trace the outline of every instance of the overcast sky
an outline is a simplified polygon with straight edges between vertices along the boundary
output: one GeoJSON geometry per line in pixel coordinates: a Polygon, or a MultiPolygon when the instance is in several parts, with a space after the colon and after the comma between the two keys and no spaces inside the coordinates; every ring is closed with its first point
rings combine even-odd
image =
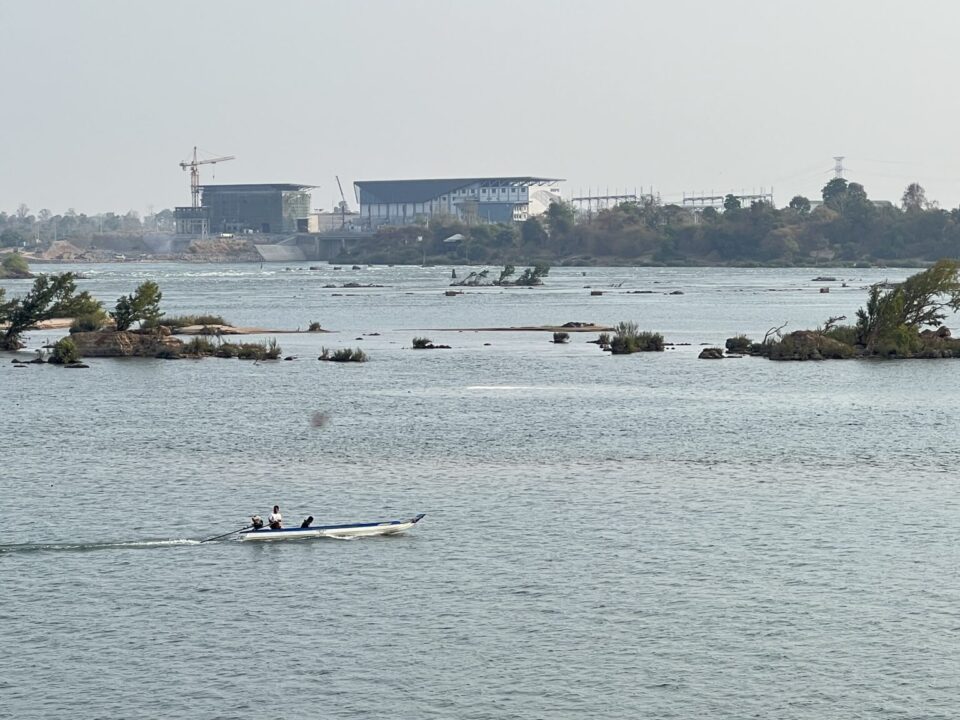
{"type": "Polygon", "coordinates": [[[960,3],[874,0],[640,2],[636,0],[406,0],[270,1],[0,0],[0,76],[4,90],[0,119],[0,210],[13,211],[23,201],[33,210],[139,211],[189,204],[189,177],[178,166],[197,144],[205,156],[236,155],[236,160],[202,168],[202,183],[295,182],[314,185],[313,205],[329,209],[338,197],[335,176],[340,175],[352,206],[354,179],[539,175],[566,179],[565,194],[652,187],[668,200],[699,191],[750,191],[773,187],[778,206],[799,193],[815,198],[832,173],[834,155],[845,155],[848,179],[864,184],[871,198],[898,201],[907,182],[918,180],[944,208],[960,205],[960,160],[957,147],[960,3]]]}

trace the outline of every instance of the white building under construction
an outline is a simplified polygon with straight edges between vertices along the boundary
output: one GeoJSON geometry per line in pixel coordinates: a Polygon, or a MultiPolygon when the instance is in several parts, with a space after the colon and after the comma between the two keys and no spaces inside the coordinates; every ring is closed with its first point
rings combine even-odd
{"type": "Polygon", "coordinates": [[[451,217],[470,223],[518,222],[545,212],[551,203],[562,199],[558,185],[563,179],[528,177],[515,177],[431,179],[360,181],[354,183],[359,206],[360,222],[363,226],[375,228],[381,225],[402,225],[424,221],[437,217],[451,217]]]}

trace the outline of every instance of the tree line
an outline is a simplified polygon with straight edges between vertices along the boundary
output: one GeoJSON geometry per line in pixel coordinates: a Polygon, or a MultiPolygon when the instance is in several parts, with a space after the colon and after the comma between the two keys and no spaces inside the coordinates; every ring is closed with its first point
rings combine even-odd
{"type": "Polygon", "coordinates": [[[111,212],[88,215],[69,208],[64,214],[55,214],[48,209],[41,209],[35,214],[22,202],[12,214],[0,210],[0,248],[46,246],[58,239],[76,239],[89,240],[95,235],[104,233],[119,234],[138,234],[149,231],[170,232],[175,228],[174,212],[167,209],[141,217],[134,209],[122,214],[111,212]]]}
{"type": "Polygon", "coordinates": [[[898,205],[871,200],[862,184],[835,177],[822,188],[821,198],[813,200],[797,195],[782,209],[762,201],[743,206],[737,197],[727,194],[722,208],[693,209],[650,199],[640,202],[625,202],[590,214],[576,212],[568,202],[553,203],[545,214],[520,223],[467,225],[454,219],[434,218],[421,225],[380,228],[373,244],[352,250],[350,257],[371,262],[424,262],[585,264],[719,265],[920,264],[960,254],[960,208],[946,210],[927,200],[923,186],[913,182],[905,189],[898,205]],[[459,233],[461,240],[448,241],[459,233]]]}

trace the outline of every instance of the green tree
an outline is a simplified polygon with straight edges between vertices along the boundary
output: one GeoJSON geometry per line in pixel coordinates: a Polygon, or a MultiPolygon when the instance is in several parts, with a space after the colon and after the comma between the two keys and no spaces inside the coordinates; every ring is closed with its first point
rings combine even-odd
{"type": "Polygon", "coordinates": [[[801,195],[796,195],[789,201],[789,207],[802,215],[808,214],[811,209],[811,204],[808,198],[801,195]]]}
{"type": "Polygon", "coordinates": [[[955,312],[960,309],[960,280],[958,276],[959,264],[952,260],[941,260],[927,270],[910,277],[896,288],[885,290],[882,284],[875,284],[870,289],[866,307],[858,309],[856,326],[858,342],[866,347],[868,353],[876,353],[886,349],[885,355],[892,351],[903,356],[916,342],[920,328],[929,327],[939,327],[945,318],[947,310],[955,312]]]}
{"type": "Polygon", "coordinates": [[[21,338],[23,332],[42,321],[58,317],[73,317],[82,314],[95,312],[100,307],[100,303],[92,298],[87,291],[76,293],[75,276],[72,272],[54,275],[41,275],[35,279],[32,289],[23,297],[4,302],[4,292],[0,288],[0,324],[7,323],[7,327],[0,339],[0,350],[15,350],[23,346],[21,338]]]}
{"type": "Polygon", "coordinates": [[[146,281],[139,286],[133,294],[120,297],[117,302],[115,310],[110,313],[116,324],[116,331],[124,331],[129,329],[133,323],[139,321],[143,327],[156,326],[163,314],[158,307],[163,295],[154,281],[146,281]]]}
{"type": "Polygon", "coordinates": [[[68,338],[62,338],[55,343],[48,362],[55,364],[69,364],[77,362],[81,359],[78,349],[73,341],[68,338]]]}
{"type": "Polygon", "coordinates": [[[546,245],[548,238],[547,232],[538,218],[531,217],[524,221],[521,227],[521,237],[524,244],[537,246],[546,245]]]}
{"type": "Polygon", "coordinates": [[[902,207],[905,212],[915,212],[923,210],[927,206],[927,202],[924,188],[918,182],[913,182],[908,185],[903,194],[902,199],[902,207]]]}
{"type": "Polygon", "coordinates": [[[0,246],[7,247],[18,247],[23,245],[26,239],[26,237],[20,229],[9,227],[4,229],[0,235],[0,246]]]}
{"type": "Polygon", "coordinates": [[[549,230],[551,236],[562,236],[567,234],[572,230],[575,221],[575,217],[572,205],[561,200],[559,201],[551,202],[547,211],[547,222],[549,230]]]}
{"type": "Polygon", "coordinates": [[[741,200],[732,194],[727,194],[724,199],[723,206],[726,211],[738,210],[742,207],[741,200]]]}
{"type": "Polygon", "coordinates": [[[17,253],[10,253],[4,256],[2,263],[0,263],[0,277],[19,278],[27,278],[31,277],[27,260],[21,255],[17,253]]]}
{"type": "Polygon", "coordinates": [[[841,210],[847,189],[847,181],[841,177],[836,177],[832,179],[823,187],[821,192],[823,201],[827,206],[837,210],[841,210]]]}
{"type": "Polygon", "coordinates": [[[533,286],[543,284],[541,279],[549,274],[550,266],[543,263],[537,263],[534,267],[525,269],[513,284],[519,286],[533,286]]]}

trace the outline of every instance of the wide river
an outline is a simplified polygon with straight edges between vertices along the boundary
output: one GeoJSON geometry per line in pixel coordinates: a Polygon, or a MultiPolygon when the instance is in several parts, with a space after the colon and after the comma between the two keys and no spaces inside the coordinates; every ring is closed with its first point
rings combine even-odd
{"type": "MultiPolygon", "coordinates": [[[[872,281],[904,279],[909,270],[555,268],[540,289],[477,288],[449,298],[450,268],[127,264],[44,267],[85,273],[78,285],[111,304],[146,278],[159,282],[167,314],[216,313],[237,324],[293,330],[317,321],[332,333],[276,335],[290,361],[92,359],[88,370],[14,365],[0,353],[0,509],[7,526],[0,541],[0,718],[367,718],[385,716],[446,719],[719,718],[955,718],[960,696],[960,432],[960,361],[777,363],[757,358],[698,360],[700,346],[743,332],[758,340],[770,327],[811,328],[835,315],[853,317],[872,281]],[[266,544],[197,540],[233,530],[278,502],[289,525],[312,513],[319,523],[403,518],[423,511],[427,517],[405,536],[266,544]],[[678,344],[662,353],[610,356],[579,334],[556,346],[548,333],[457,329],[632,320],[678,344]],[[362,347],[371,358],[365,365],[316,362],[321,348],[362,347]],[[453,346],[450,350],[414,351],[415,335],[453,346]],[[382,287],[330,288],[352,282],[382,287]]],[[[30,332],[26,356],[64,332],[30,332]]],[[[29,281],[4,281],[8,294],[25,293],[29,281]]]]}

